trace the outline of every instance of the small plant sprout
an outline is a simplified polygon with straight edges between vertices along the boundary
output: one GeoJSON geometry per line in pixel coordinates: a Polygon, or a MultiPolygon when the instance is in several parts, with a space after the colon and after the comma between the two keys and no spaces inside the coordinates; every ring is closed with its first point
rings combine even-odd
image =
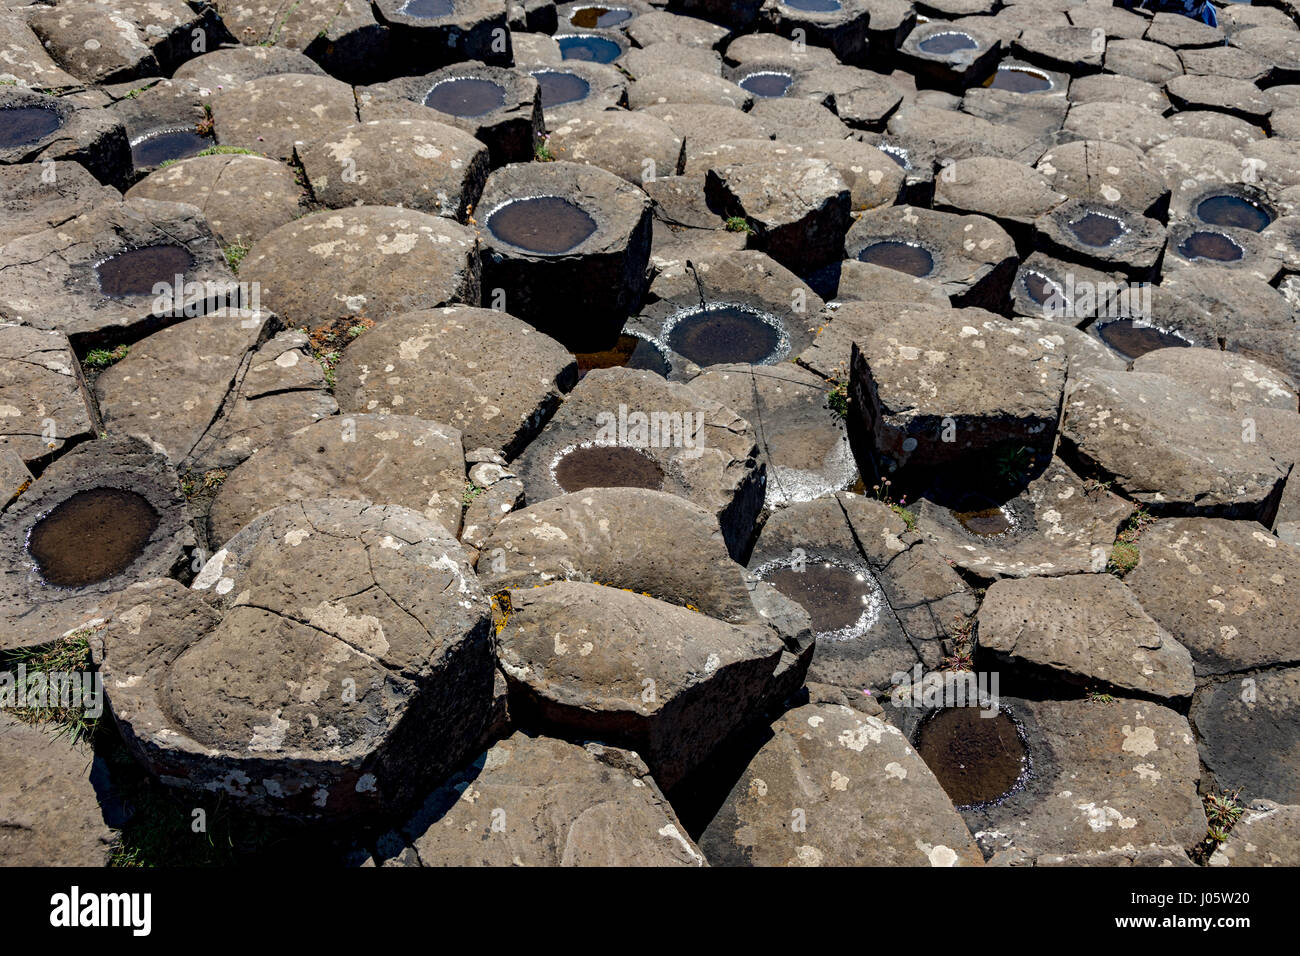
{"type": "Polygon", "coordinates": [[[904,521],[908,531],[914,531],[916,527],[916,519],[914,514],[906,508],[906,495],[896,500],[892,496],[891,487],[892,483],[890,479],[884,478],[879,482],[873,485],[871,489],[873,497],[885,504],[904,521]]]}
{"type": "Polygon", "coordinates": [[[733,232],[742,232],[748,235],[754,235],[755,231],[746,218],[741,216],[732,216],[727,218],[726,223],[726,230],[733,232]]]}

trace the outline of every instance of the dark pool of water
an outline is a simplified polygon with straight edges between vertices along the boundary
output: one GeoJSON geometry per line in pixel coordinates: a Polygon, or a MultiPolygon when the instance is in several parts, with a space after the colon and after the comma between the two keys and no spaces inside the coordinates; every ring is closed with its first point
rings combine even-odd
{"type": "Polygon", "coordinates": [[[609,349],[575,354],[579,377],[583,377],[593,369],[620,367],[651,371],[664,376],[670,374],[670,366],[659,349],[646,340],[635,335],[619,335],[617,342],[609,349]]]}
{"type": "Polygon", "coordinates": [[[874,243],[863,249],[858,255],[859,260],[896,270],[917,277],[924,277],[930,275],[935,265],[933,257],[929,251],[918,245],[904,241],[887,240],[874,243]]]}
{"type": "Polygon", "coordinates": [[[608,38],[588,35],[571,35],[557,38],[563,59],[606,64],[611,63],[621,55],[622,51],[619,45],[608,38]]]}
{"type": "Polygon", "coordinates": [[[881,145],[877,147],[879,149],[900,167],[907,170],[910,166],[906,151],[899,148],[881,145]]]}
{"type": "Polygon", "coordinates": [[[779,98],[785,95],[793,83],[793,77],[788,74],[771,71],[761,71],[750,74],[742,79],[738,85],[755,96],[763,98],[779,98]]]}
{"type": "Polygon", "coordinates": [[[939,55],[948,55],[958,52],[977,48],[978,44],[971,36],[963,33],[951,31],[945,31],[933,35],[922,40],[918,44],[918,48],[924,52],[939,55]]]}
{"type": "Polygon", "coordinates": [[[420,19],[431,19],[449,16],[455,12],[455,5],[453,0],[409,0],[397,11],[404,16],[420,19]]]}
{"type": "Polygon", "coordinates": [[[1028,69],[1017,67],[1003,67],[998,69],[986,85],[990,88],[1020,93],[1034,93],[1052,90],[1052,82],[1045,74],[1028,69]]]}
{"type": "Polygon", "coordinates": [[[973,707],[952,707],[937,711],[919,725],[916,749],[956,806],[971,806],[993,802],[1009,794],[1020,784],[1027,767],[1027,751],[1013,719],[1002,710],[992,717],[982,717],[980,709],[973,707]]]}
{"type": "Polygon", "coordinates": [[[538,82],[541,94],[541,104],[544,109],[582,100],[590,94],[590,84],[583,78],[571,73],[546,70],[531,74],[538,82]]]}
{"type": "Polygon", "coordinates": [[[1258,204],[1239,196],[1229,194],[1207,197],[1196,206],[1196,215],[1202,221],[1210,225],[1239,228],[1257,232],[1261,231],[1273,221],[1272,215],[1258,204]]]}
{"type": "Polygon", "coordinates": [[[1055,294],[1060,297],[1064,295],[1062,287],[1048,276],[1035,271],[1030,270],[1023,273],[1021,279],[1022,288],[1031,300],[1037,304],[1043,305],[1055,294]]]}
{"type": "Polygon", "coordinates": [[[489,231],[500,240],[531,252],[550,255],[565,253],[577,247],[597,230],[597,223],[591,216],[574,203],[560,197],[549,196],[517,200],[500,207],[489,216],[486,224],[489,231]]]}
{"type": "Polygon", "coordinates": [[[99,488],[75,494],[54,508],[33,527],[28,538],[28,549],[45,582],[58,587],[78,587],[98,583],[123,572],[142,554],[159,522],[159,516],[146,499],[135,492],[114,488],[99,488]]]}
{"type": "Polygon", "coordinates": [[[1083,244],[1096,248],[1108,247],[1124,234],[1124,227],[1122,221],[1115,217],[1095,212],[1088,212],[1079,219],[1068,224],[1071,231],[1083,244]]]}
{"type": "Polygon", "coordinates": [[[194,264],[194,258],[185,247],[173,245],[154,245],[126,251],[106,259],[96,267],[100,288],[105,295],[114,298],[153,294],[155,284],[163,282],[174,285],[176,275],[184,276],[194,264]]]}
{"type": "Polygon", "coordinates": [[[632,18],[633,14],[628,9],[593,6],[580,8],[572,13],[569,19],[571,24],[584,29],[616,27],[632,18]]]}
{"type": "Polygon", "coordinates": [[[613,487],[645,488],[657,490],[662,487],[665,473],[657,462],[637,449],[623,446],[594,445],[573,449],[555,465],[554,476],[557,483],[567,494],[588,488],[613,487]]]}
{"type": "Polygon", "coordinates": [[[819,634],[849,628],[856,624],[868,607],[876,588],[874,581],[867,580],[864,573],[830,563],[809,561],[801,571],[791,567],[779,568],[764,575],[764,579],[785,596],[796,602],[808,612],[814,632],[819,634]]]}
{"type": "Polygon", "coordinates": [[[991,500],[973,494],[960,501],[953,510],[953,516],[963,528],[973,535],[989,538],[1001,536],[1014,529],[1014,524],[1002,508],[991,500]]]}
{"type": "Polygon", "coordinates": [[[131,148],[133,164],[138,168],[154,167],[166,162],[190,157],[211,146],[214,142],[211,137],[201,135],[192,129],[172,129],[150,134],[136,142],[131,148]]]}
{"type": "Polygon", "coordinates": [[[36,142],[62,127],[62,119],[56,111],[38,106],[0,107],[0,147],[8,147],[25,145],[36,142]]]}
{"type": "Polygon", "coordinates": [[[466,117],[482,116],[504,106],[506,98],[504,87],[485,79],[470,77],[459,77],[442,81],[436,84],[425,97],[424,105],[451,115],[466,117]]]}
{"type": "Polygon", "coordinates": [[[1225,234],[1206,230],[1200,230],[1190,234],[1179,243],[1178,250],[1183,257],[1189,260],[1201,259],[1222,262],[1240,261],[1245,253],[1244,248],[1225,234]]]}
{"type": "Polygon", "coordinates": [[[842,9],[842,3],[838,0],[782,0],[782,4],[788,8],[806,12],[825,13],[835,12],[842,9]]]}
{"type": "Polygon", "coordinates": [[[1131,319],[1120,319],[1097,326],[1098,337],[1120,355],[1130,361],[1157,349],[1173,347],[1189,347],[1192,343],[1177,334],[1151,326],[1139,326],[1131,319]]]}
{"type": "Polygon", "coordinates": [[[781,342],[781,335],[774,319],[754,310],[734,305],[712,305],[687,312],[675,319],[667,336],[667,344],[674,351],[701,366],[734,363],[760,364],[774,356],[781,342]]]}

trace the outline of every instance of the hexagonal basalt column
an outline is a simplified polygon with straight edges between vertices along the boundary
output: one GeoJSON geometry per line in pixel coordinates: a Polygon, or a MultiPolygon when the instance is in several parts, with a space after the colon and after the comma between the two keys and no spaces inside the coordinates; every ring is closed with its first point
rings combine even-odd
{"type": "Polygon", "coordinates": [[[991,219],[975,215],[963,216],[908,206],[876,209],[862,216],[848,231],[845,241],[846,257],[882,266],[939,284],[955,305],[982,307],[1001,312],[1017,267],[1016,248],[1012,238],[991,219]]]}
{"type": "Polygon", "coordinates": [[[493,680],[489,605],[460,547],[441,526],[406,508],[318,499],[282,507],[252,522],[209,560],[189,591],[173,581],[149,581],[127,590],[93,650],[108,689],[108,703],[130,751],[166,785],[222,793],[252,812],[311,822],[408,809],[432,783],[478,753],[491,711],[493,680]]]}
{"type": "Polygon", "coordinates": [[[83,443],[52,464],[5,515],[0,531],[0,648],[7,650],[44,644],[107,616],[120,590],[131,583],[186,570],[194,537],[178,480],[165,457],[152,451],[144,442],[131,438],[110,438],[83,443]]]}
{"type": "Polygon", "coordinates": [[[855,64],[864,61],[867,53],[868,4],[863,0],[767,0],[760,14],[765,26],[784,37],[799,36],[809,44],[829,48],[842,62],[855,64]]]}
{"type": "Polygon", "coordinates": [[[487,146],[493,167],[513,162],[531,162],[543,128],[539,85],[534,78],[514,70],[468,62],[453,65],[423,76],[403,78],[358,90],[361,116],[364,121],[399,115],[412,118],[417,114],[407,110],[399,111],[389,101],[394,97],[420,104],[436,112],[428,117],[464,130],[487,146]]]}
{"type": "Polygon", "coordinates": [[[274,309],[290,326],[314,328],[347,315],[366,315],[377,320],[417,308],[427,308],[453,301],[472,301],[478,298],[480,270],[477,245],[473,232],[456,222],[412,210],[383,206],[366,206],[317,212],[281,226],[256,243],[240,266],[242,279],[259,283],[264,305],[274,309]],[[329,284],[319,281],[322,274],[331,275],[329,284]]]}
{"type": "Polygon", "coordinates": [[[642,487],[674,493],[717,515],[731,555],[743,554],[762,504],[764,477],[752,428],[732,410],[693,391],[689,386],[668,382],[651,372],[611,368],[593,370],[579,383],[548,424],[515,463],[515,471],[524,482],[528,501],[535,503],[590,487],[642,487]]]}
{"type": "Polygon", "coordinates": [[[132,169],[130,145],[122,122],[102,110],[80,107],[70,100],[15,87],[0,89],[0,165],[51,160],[68,160],[81,163],[101,182],[122,188],[128,184],[132,169]]]}
{"type": "Polygon", "coordinates": [[[1002,51],[1000,38],[994,32],[963,22],[960,26],[940,21],[933,21],[916,27],[901,44],[900,53],[914,68],[916,72],[941,87],[958,93],[982,82],[993,73],[1002,51]]]}
{"type": "Polygon", "coordinates": [[[135,199],[127,202],[99,206],[62,225],[18,238],[0,247],[0,317],[65,332],[78,350],[140,335],[152,327],[223,307],[238,289],[221,250],[197,208],[186,204],[135,199]]]}
{"type": "Polygon", "coordinates": [[[473,60],[505,66],[513,62],[505,5],[487,0],[376,0],[374,8],[381,22],[386,24],[391,34],[393,55],[410,69],[423,70],[463,60],[473,60]]]}
{"type": "Polygon", "coordinates": [[[581,343],[605,344],[612,339],[645,294],[651,235],[651,204],[645,193],[613,174],[594,167],[564,162],[513,165],[497,171],[489,178],[476,212],[483,248],[485,304],[503,308],[572,346],[581,343]]]}
{"type": "Polygon", "coordinates": [[[1161,224],[1120,205],[1090,200],[1069,200],[1035,222],[1035,240],[1040,249],[1060,258],[1108,271],[1120,271],[1133,278],[1148,278],[1158,269],[1165,249],[1165,230],[1161,224]]]}

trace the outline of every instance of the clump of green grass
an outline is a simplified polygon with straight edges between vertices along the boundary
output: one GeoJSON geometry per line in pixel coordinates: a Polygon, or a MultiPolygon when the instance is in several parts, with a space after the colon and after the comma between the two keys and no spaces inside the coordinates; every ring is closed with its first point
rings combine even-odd
{"type": "Polygon", "coordinates": [[[1210,793],[1203,796],[1202,800],[1207,820],[1207,832],[1206,841],[1215,845],[1220,844],[1226,839],[1229,832],[1241,818],[1245,809],[1239,798],[1239,791],[1229,792],[1225,791],[1220,793],[1210,793]]]}
{"type": "Polygon", "coordinates": [[[1110,694],[1093,690],[1088,690],[1086,697],[1087,701],[1091,703],[1099,703],[1106,704],[1114,702],[1115,698],[1110,694]]]}
{"type": "Polygon", "coordinates": [[[82,362],[83,367],[90,369],[101,370],[109,367],[127,356],[129,352],[129,346],[122,344],[110,350],[102,349],[93,349],[88,352],[82,362]]]}
{"type": "MultiPolygon", "coordinates": [[[[0,667],[16,670],[19,665],[23,666],[26,677],[26,691],[37,677],[52,672],[84,672],[92,669],[89,639],[96,631],[92,627],[74,632],[55,641],[38,647],[20,649],[6,654],[0,662],[0,667]]],[[[72,744],[93,737],[99,718],[89,716],[82,707],[55,704],[50,706],[15,708],[10,712],[18,719],[26,723],[55,725],[55,738],[67,737],[72,744]]]]}
{"type": "Polygon", "coordinates": [[[1112,547],[1106,570],[1110,573],[1122,578],[1137,566],[1140,560],[1140,553],[1137,542],[1143,531],[1156,520],[1144,507],[1139,507],[1127,520],[1117,536],[1112,547]]]}
{"type": "Polygon", "coordinates": [[[554,162],[557,158],[546,142],[540,142],[535,145],[535,160],[541,162],[554,162]]]}
{"type": "Polygon", "coordinates": [[[731,216],[726,219],[726,227],[727,231],[736,232],[742,232],[748,235],[753,235],[756,231],[746,218],[741,216],[731,216]]]}
{"type": "Polygon", "coordinates": [[[468,506],[478,497],[487,490],[473,482],[468,482],[462,496],[462,501],[463,505],[468,506]]]}
{"type": "Polygon", "coordinates": [[[246,256],[251,247],[251,243],[245,242],[242,239],[223,248],[223,253],[228,264],[232,271],[237,274],[241,263],[246,256]]]}
{"type": "Polygon", "coordinates": [[[195,155],[199,157],[218,155],[262,155],[253,150],[241,147],[225,145],[216,145],[205,148],[195,155]]]}

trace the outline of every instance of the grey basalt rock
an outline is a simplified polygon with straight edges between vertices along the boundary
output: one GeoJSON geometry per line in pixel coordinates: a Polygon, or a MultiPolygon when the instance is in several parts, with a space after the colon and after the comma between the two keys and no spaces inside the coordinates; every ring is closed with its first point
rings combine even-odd
{"type": "Polygon", "coordinates": [[[1048,180],[1054,189],[1074,199],[1118,203],[1152,218],[1162,219],[1168,207],[1170,190],[1163,177],[1161,169],[1149,161],[1136,149],[1114,142],[1086,140],[1078,140],[1056,146],[1041,157],[1036,167],[1048,180]]]}
{"type": "Polygon", "coordinates": [[[96,415],[79,363],[66,337],[58,332],[5,324],[0,326],[0,429],[0,447],[14,451],[25,464],[38,466],[48,462],[73,444],[96,436],[96,415]]]}
{"type": "Polygon", "coordinates": [[[505,517],[484,544],[478,570],[485,588],[493,592],[506,588],[518,590],[544,586],[558,580],[599,584],[623,589],[695,611],[731,624],[760,623],[742,568],[731,559],[715,517],[692,502],[664,492],[635,488],[592,488],[539,502],[505,517]]]}
{"type": "Polygon", "coordinates": [[[276,5],[253,5],[234,0],[216,0],[216,9],[232,34],[242,43],[250,45],[269,45],[301,52],[321,65],[327,73],[355,83],[373,82],[391,75],[397,61],[392,55],[391,37],[388,29],[376,20],[372,6],[364,0],[301,0],[286,9],[276,5]]]}
{"type": "Polygon", "coordinates": [[[221,92],[211,98],[213,126],[218,144],[248,149],[281,160],[291,160],[296,148],[318,139],[333,129],[356,120],[357,114],[353,90],[346,84],[328,76],[285,73],[260,77],[221,92]]]}
{"type": "Polygon", "coordinates": [[[734,83],[716,75],[684,67],[665,66],[639,73],[629,92],[629,105],[632,110],[658,103],[705,103],[747,110],[754,106],[754,96],[734,83]]]}
{"type": "Polygon", "coordinates": [[[111,104],[107,111],[122,122],[132,147],[133,179],[139,179],[169,161],[174,161],[194,155],[214,143],[204,107],[208,95],[193,81],[162,80],[130,96],[125,96],[111,104]]]}
{"type": "Polygon", "coordinates": [[[284,73],[325,75],[324,71],[311,59],[299,51],[283,47],[242,45],[213,50],[188,61],[177,68],[173,76],[173,80],[190,80],[213,93],[238,86],[243,83],[266,76],[284,73]]]}
{"type": "Polygon", "coordinates": [[[181,0],[116,0],[103,5],[86,0],[61,0],[59,4],[34,11],[26,20],[58,64],[84,82],[95,84],[116,83],[170,72],[193,54],[193,33],[198,29],[213,46],[230,37],[213,7],[197,12],[181,0]]]}
{"type": "Polygon", "coordinates": [[[1141,151],[1147,150],[1177,136],[1177,131],[1170,120],[1157,111],[1140,105],[1106,102],[1093,102],[1072,105],[1064,124],[1064,131],[1079,139],[1114,142],[1141,151]]]}
{"type": "Polygon", "coordinates": [[[899,47],[899,54],[918,76],[923,76],[941,88],[959,94],[966,89],[981,82],[993,72],[1002,52],[1002,41],[996,32],[967,23],[956,25],[940,20],[919,25],[908,34],[899,47]]]}
{"type": "Polygon", "coordinates": [[[135,199],[96,207],[62,225],[14,239],[0,247],[0,317],[66,333],[75,348],[86,349],[135,337],[163,324],[224,307],[237,287],[220,247],[199,211],[188,204],[135,199]],[[146,262],[136,266],[130,253],[150,249],[146,262]],[[176,288],[176,274],[182,277],[182,288],[176,288]],[[165,291],[158,296],[159,283],[165,291]]]}
{"type": "Polygon", "coordinates": [[[988,805],[962,809],[962,814],[986,856],[998,861],[1010,853],[1026,853],[1030,858],[1103,854],[1151,844],[1189,849],[1205,836],[1205,816],[1197,790],[1200,774],[1195,740],[1185,717],[1158,704],[1119,697],[1107,703],[1084,700],[1023,700],[1001,698],[1019,724],[1027,747],[1029,770],[1022,789],[988,805]]]}
{"type": "Polygon", "coordinates": [[[928,492],[908,505],[916,517],[917,531],[938,553],[969,574],[985,579],[1070,575],[1104,571],[1116,532],[1133,507],[1110,491],[1083,482],[1065,464],[1056,459],[1021,489],[985,493],[960,487],[928,492]]]}
{"type": "Polygon", "coordinates": [[[831,162],[820,159],[792,159],[709,168],[706,189],[727,215],[744,217],[752,229],[750,243],[796,273],[804,274],[841,257],[845,233],[850,225],[850,189],[831,162]]]}
{"type": "Polygon", "coordinates": [[[982,215],[992,219],[1013,235],[1018,233],[1027,236],[1030,223],[1065,200],[1065,195],[1053,189],[1045,176],[1027,165],[993,157],[965,159],[949,164],[935,182],[934,206],[937,210],[963,214],[982,215]]]}
{"type": "Polygon", "coordinates": [[[713,866],[978,866],[984,862],[973,837],[935,778],[896,726],[843,705],[816,702],[790,710],[776,721],[700,839],[700,847],[713,866]],[[807,828],[791,826],[792,812],[807,828]]]}
{"type": "Polygon", "coordinates": [[[837,0],[833,9],[811,10],[805,5],[789,5],[779,0],[765,0],[760,13],[760,20],[764,28],[785,37],[798,37],[810,44],[828,48],[842,63],[863,64],[867,55],[869,10],[865,0],[837,0]]]}
{"type": "Polygon", "coordinates": [[[567,344],[608,340],[638,305],[646,289],[651,233],[650,201],[643,192],[612,173],[591,166],[559,161],[550,163],[519,164],[498,170],[487,181],[476,214],[482,246],[484,303],[491,304],[501,289],[506,310],[567,344]],[[555,217],[561,208],[567,215],[563,242],[557,237],[555,217]],[[546,212],[527,213],[528,204],[545,204],[546,212]],[[522,213],[524,219],[511,226],[512,218],[522,213]]]}
{"type": "Polygon", "coordinates": [[[863,496],[843,492],[778,509],[765,524],[747,564],[751,574],[808,611],[817,643],[809,673],[810,679],[842,688],[854,695],[884,691],[894,684],[897,676],[919,665],[932,670],[952,651],[965,622],[975,611],[977,601],[958,574],[887,505],[863,496]]]}
{"type": "Polygon", "coordinates": [[[660,262],[660,272],[648,292],[647,303],[624,329],[643,336],[660,349],[668,361],[667,377],[687,381],[708,366],[740,362],[773,367],[799,353],[810,344],[824,303],[813,290],[788,269],[765,254],[755,250],[703,252],[682,262],[660,262]]]}
{"type": "Polygon", "coordinates": [[[1052,342],[1043,342],[1031,331],[978,310],[912,314],[904,320],[885,321],[854,343],[850,374],[850,434],[896,468],[906,464],[939,465],[1007,442],[1031,448],[1049,448],[1054,436],[1065,381],[1066,359],[1052,342]]]}
{"type": "Polygon", "coordinates": [[[417,211],[385,206],[365,206],[345,209],[320,211],[282,225],[257,241],[241,263],[241,281],[259,283],[263,305],[284,318],[288,326],[314,328],[343,317],[367,316],[379,322],[390,316],[456,301],[476,302],[480,293],[479,245],[472,230],[455,222],[417,211]],[[323,285],[318,277],[329,273],[332,282],[323,285]]]}
{"type": "Polygon", "coordinates": [[[800,672],[793,687],[786,672],[788,655],[782,640],[764,624],[727,624],[694,611],[612,587],[562,581],[543,587],[507,590],[509,617],[496,639],[498,660],[511,686],[512,711],[568,735],[594,738],[637,751],[661,785],[671,790],[768,705],[779,701],[803,680],[800,672]]]}
{"type": "Polygon", "coordinates": [[[1201,518],[1180,518],[1158,522],[1143,532],[1137,543],[1141,556],[1138,566],[1125,580],[1147,611],[1192,652],[1198,675],[1231,673],[1296,662],[1296,618],[1285,611],[1290,599],[1288,582],[1300,569],[1300,553],[1252,522],[1201,518]]]}
{"type": "Polygon", "coordinates": [[[491,715],[493,675],[488,604],[459,546],[441,526],[406,508],[321,499],[284,506],[257,519],[208,560],[189,591],[167,580],[146,581],[123,592],[115,615],[91,648],[108,690],[108,704],[130,750],[165,786],[222,793],[247,810],[311,823],[407,809],[441,776],[451,772],[479,751],[491,715]]]}
{"type": "Polygon", "coordinates": [[[459,430],[468,448],[488,447],[513,459],[535,437],[577,378],[572,356],[561,345],[507,313],[464,305],[397,315],[362,336],[346,349],[337,369],[337,393],[343,412],[410,415],[445,423],[459,430]]]}
{"type": "Polygon", "coordinates": [[[392,855],[382,859],[383,865],[460,866],[704,866],[705,861],[638,754],[597,743],[578,744],[519,732],[491,747],[430,795],[391,842],[381,837],[381,846],[392,855]],[[461,798],[464,793],[476,794],[473,802],[461,798]]]}
{"type": "Polygon", "coordinates": [[[0,200],[6,211],[5,221],[0,224],[0,243],[66,223],[93,206],[119,201],[119,194],[111,187],[102,185],[80,163],[54,159],[49,167],[44,161],[0,166],[0,200]]]}
{"type": "Polygon", "coordinates": [[[736,140],[760,140],[771,139],[771,134],[757,118],[736,108],[698,103],[667,103],[645,107],[642,111],[662,120],[686,141],[686,173],[707,173],[710,151],[736,140]]]}
{"type": "Polygon", "coordinates": [[[51,464],[5,513],[0,525],[0,646],[9,651],[46,644],[74,630],[101,622],[110,613],[119,592],[132,582],[187,572],[195,536],[176,475],[165,458],[137,439],[114,437],[82,443],[51,464]],[[133,494],[152,512],[152,528],[144,524],[114,528],[103,508],[85,514],[86,533],[80,541],[88,571],[75,575],[81,582],[68,583],[60,570],[60,585],[47,581],[47,574],[29,550],[29,534],[50,512],[81,493],[102,489],[133,494]]]}
{"type": "Polygon", "coordinates": [[[17,85],[39,90],[52,90],[79,85],[79,81],[57,65],[28,25],[20,18],[9,16],[0,17],[0,47],[6,51],[6,62],[0,77],[17,85]]]}
{"type": "Polygon", "coordinates": [[[314,198],[327,207],[338,208],[360,205],[399,206],[463,222],[477,201],[489,172],[488,148],[466,132],[438,122],[401,119],[371,121],[344,126],[297,150],[314,198]]]}
{"type": "Polygon", "coordinates": [[[1156,274],[1165,252],[1166,232],[1159,222],[1138,214],[1131,208],[1119,204],[1086,199],[1070,199],[1038,218],[1034,224],[1034,239],[1036,247],[1051,255],[1104,271],[1117,271],[1136,279],[1150,279],[1156,274]]]}
{"type": "Polygon", "coordinates": [[[123,189],[129,181],[132,168],[129,141],[122,123],[103,110],[79,105],[70,99],[50,96],[23,88],[12,87],[0,89],[0,109],[45,110],[53,115],[20,142],[0,146],[0,165],[65,161],[81,163],[100,183],[123,189]]]}
{"type": "Polygon", "coordinates": [[[487,146],[493,167],[513,162],[531,162],[543,129],[540,92],[537,81],[527,73],[473,62],[450,65],[426,75],[401,78],[356,90],[360,120],[421,117],[460,128],[487,146]],[[434,111],[425,114],[419,107],[434,111]]]}
{"type": "Polygon", "coordinates": [[[127,193],[128,198],[190,203],[202,211],[214,235],[223,245],[248,244],[257,241],[274,229],[289,222],[305,211],[307,198],[305,188],[298,183],[293,169],[286,164],[261,156],[242,154],[216,154],[181,159],[155,171],[136,183],[127,193]]]}
{"type": "Polygon", "coordinates": [[[732,408],[748,420],[759,423],[758,441],[767,463],[767,495],[764,503],[770,509],[850,488],[857,479],[857,468],[853,458],[843,417],[828,407],[828,384],[817,375],[796,365],[784,364],[772,367],[737,364],[715,366],[690,381],[691,388],[732,408]]]}
{"type": "Polygon", "coordinates": [[[976,306],[1001,312],[1017,265],[1014,240],[999,224],[983,216],[948,213],[911,206],[896,206],[869,211],[855,222],[845,236],[845,257],[880,264],[940,284],[955,306],[976,306]]]}
{"type": "Polygon", "coordinates": [[[649,487],[682,496],[717,516],[732,557],[744,554],[762,505],[765,479],[752,425],[728,408],[702,396],[685,385],[669,382],[651,372],[611,368],[591,370],[577,385],[541,433],[515,462],[516,472],[524,482],[528,501],[533,504],[587,487],[649,487]]]}
{"type": "Polygon", "coordinates": [[[1291,465],[1262,443],[1244,441],[1242,417],[1207,401],[1199,391],[1163,374],[1088,369],[1071,379],[1065,399],[1061,426],[1062,446],[1076,459],[1108,476],[1122,493],[1158,513],[1258,517],[1269,509],[1291,465]]]}
{"type": "Polygon", "coordinates": [[[556,157],[565,161],[595,166],[613,173],[633,184],[646,188],[661,177],[675,176],[681,172],[685,159],[685,141],[662,121],[645,113],[609,110],[576,110],[566,118],[551,125],[548,137],[548,147],[556,157]]]}
{"type": "Polygon", "coordinates": [[[343,498],[409,508],[438,523],[454,535],[459,532],[465,484],[465,462],[459,431],[411,416],[361,414],[330,417],[300,429],[258,450],[230,473],[222,483],[209,513],[209,540],[215,545],[223,544],[258,516],[284,504],[319,498],[343,498]]]}
{"type": "Polygon", "coordinates": [[[28,724],[8,714],[0,714],[0,782],[0,849],[8,866],[50,866],[107,867],[114,835],[107,826],[89,772],[95,760],[88,743],[72,743],[56,737],[53,726],[28,724]]]}
{"type": "Polygon", "coordinates": [[[1104,57],[1104,67],[1106,71],[1119,75],[1127,76],[1153,83],[1161,83],[1183,73],[1183,66],[1176,52],[1164,45],[1141,39],[1127,38],[1108,39],[1104,57]]]}
{"type": "Polygon", "coordinates": [[[1300,847],[1297,843],[1297,835],[1300,831],[1300,806],[1279,804],[1264,799],[1253,802],[1210,858],[1208,865],[1213,867],[1274,866],[1294,866],[1300,863],[1300,847]]]}
{"type": "Polygon", "coordinates": [[[567,60],[554,65],[541,65],[529,68],[526,73],[537,82],[540,90],[540,100],[546,126],[562,122],[577,110],[619,109],[627,104],[628,80],[621,72],[608,65],[574,60],[567,60]]]}
{"type": "Polygon", "coordinates": [[[1055,678],[1080,685],[1103,686],[1164,699],[1190,697],[1195,686],[1191,654],[1143,610],[1133,593],[1120,581],[1109,574],[1081,574],[1062,577],[998,581],[989,588],[977,617],[979,647],[1012,666],[1037,668],[1055,678]]]}
{"type": "Polygon", "coordinates": [[[405,0],[377,0],[372,7],[379,21],[389,29],[391,54],[396,61],[387,68],[394,74],[468,59],[503,66],[512,63],[510,32],[507,28],[507,12],[503,4],[485,0],[452,0],[448,3],[423,7],[405,0]]]}
{"type": "Polygon", "coordinates": [[[1264,799],[1293,804],[1300,802],[1300,770],[1294,756],[1300,737],[1297,731],[1297,708],[1300,703],[1300,667],[1284,666],[1205,680],[1193,699],[1189,718],[1199,737],[1202,760],[1214,789],[1238,793],[1245,801],[1264,799]]]}

